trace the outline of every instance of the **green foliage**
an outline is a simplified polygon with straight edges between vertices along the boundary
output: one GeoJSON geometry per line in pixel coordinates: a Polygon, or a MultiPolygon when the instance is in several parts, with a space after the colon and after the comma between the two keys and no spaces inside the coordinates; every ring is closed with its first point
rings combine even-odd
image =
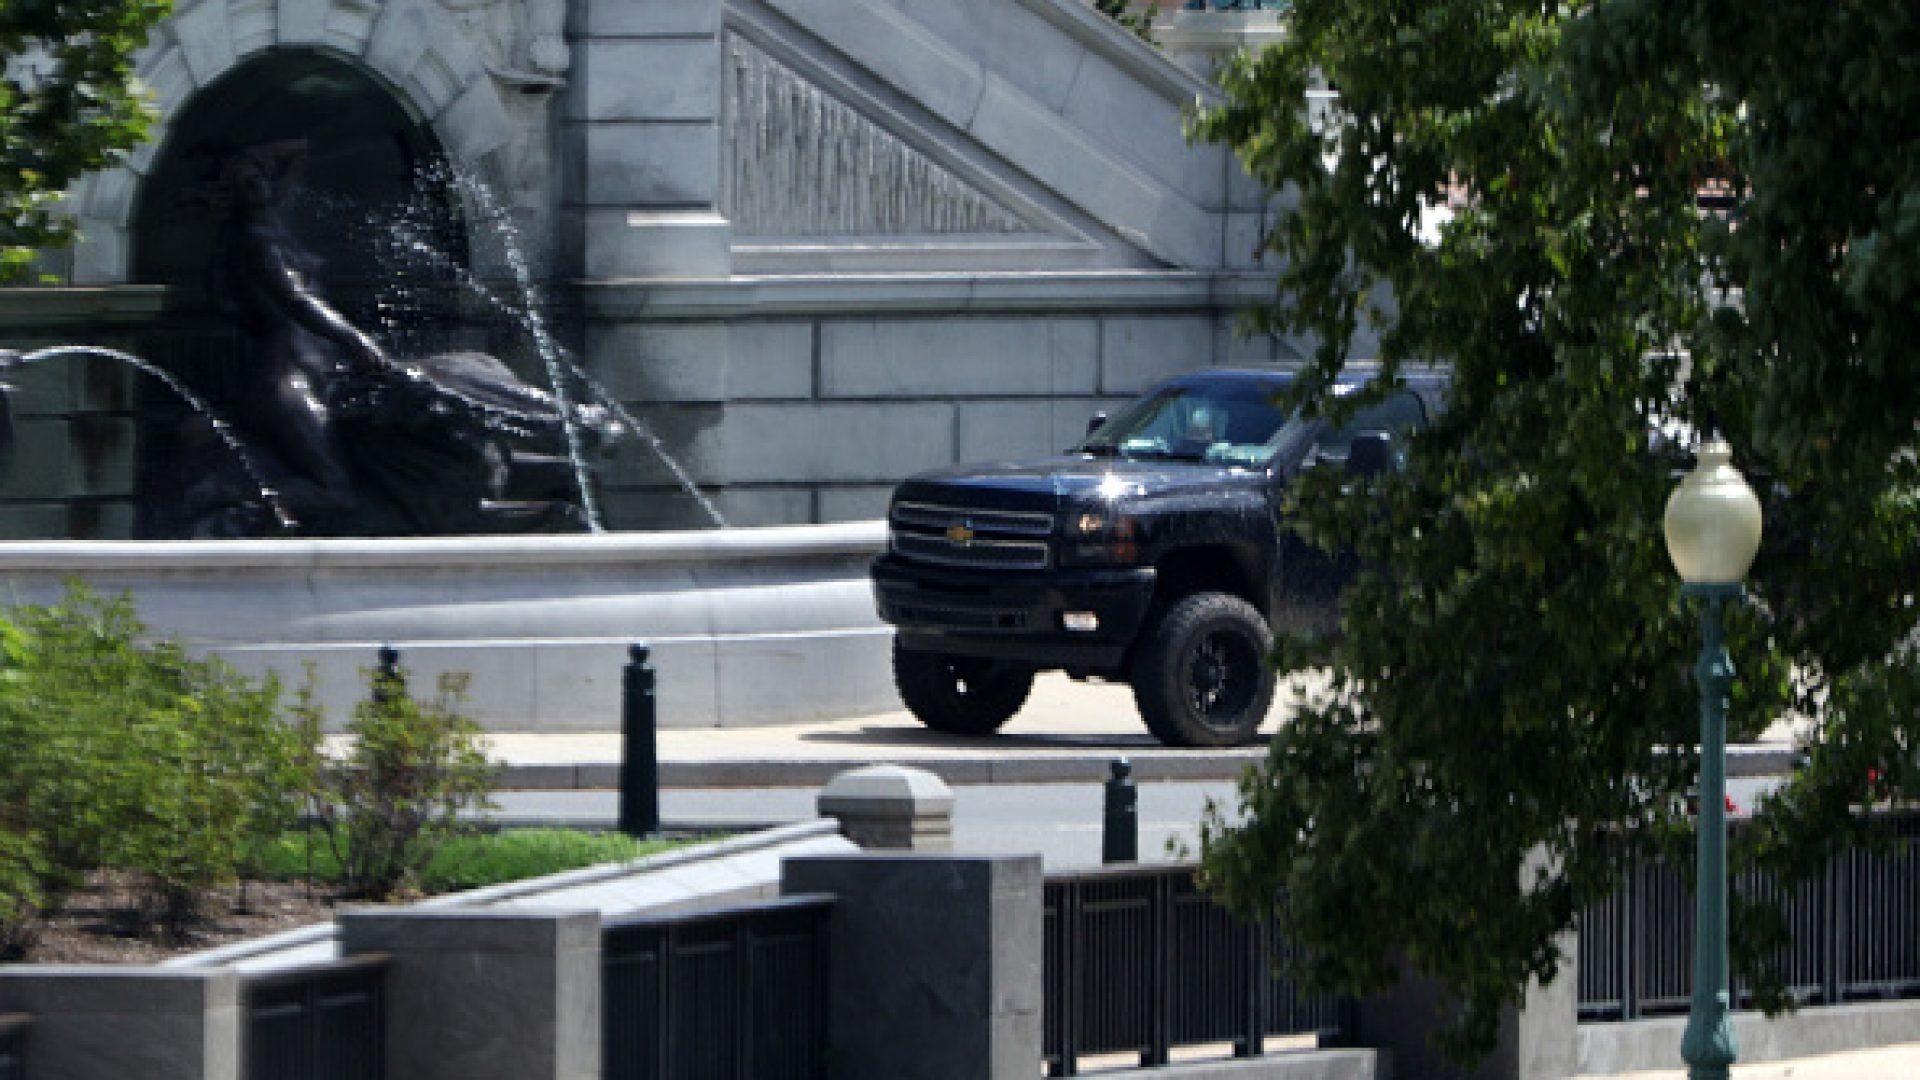
{"type": "MultiPolygon", "coordinates": [[[[499,768],[484,754],[478,726],[461,712],[466,679],[463,675],[442,675],[434,699],[422,703],[408,692],[404,668],[369,672],[370,695],[357,706],[347,728],[352,748],[338,761],[319,761],[313,773],[312,813],[325,830],[347,889],[377,899],[421,887],[420,874],[447,839],[472,826],[461,818],[463,811],[491,808],[487,798],[499,768]]],[[[303,688],[295,708],[311,746],[317,746],[320,717],[308,686],[303,688]]]]}
{"type": "Polygon", "coordinates": [[[146,43],[148,33],[172,8],[168,0],[9,0],[0,10],[0,198],[0,283],[26,278],[35,251],[72,242],[72,224],[60,211],[60,199],[70,184],[89,171],[105,167],[146,137],[153,114],[133,73],[132,55],[146,43]]]}
{"type": "MultiPolygon", "coordinates": [[[[1367,992],[1389,982],[1400,959],[1440,979],[1462,1009],[1445,1045],[1464,1058],[1489,1049],[1499,1008],[1559,967],[1552,936],[1614,885],[1620,851],[1663,851],[1690,866],[1697,702],[1687,668],[1698,647],[1696,613],[1680,602],[1659,529],[1676,459],[1649,444],[1652,427],[1720,426],[1765,501],[1766,541],[1748,582],[1754,601],[1729,615],[1734,737],[1751,736],[1791,709],[1818,720],[1807,767],[1734,846],[1735,860],[1789,875],[1820,865],[1871,802],[1916,794],[1920,675],[1912,650],[1920,527],[1914,440],[1920,385],[1899,349],[1920,337],[1920,157],[1910,136],[1920,111],[1920,8],[1862,0],[1782,5],[1710,0],[1611,0],[1569,7],[1501,0],[1298,0],[1287,40],[1223,70],[1224,103],[1197,118],[1198,135],[1232,144],[1253,175],[1293,204],[1267,240],[1281,265],[1274,302],[1250,321],[1321,341],[1297,396],[1308,409],[1341,411],[1326,390],[1363,323],[1380,330],[1380,385],[1412,361],[1452,365],[1447,414],[1411,446],[1407,471],[1344,490],[1342,477],[1313,475],[1295,488],[1290,511],[1311,540],[1365,557],[1336,640],[1280,642],[1283,668],[1326,667],[1332,688],[1278,734],[1266,765],[1244,785],[1245,828],[1215,817],[1202,837],[1206,880],[1244,910],[1278,907],[1285,932],[1312,950],[1299,973],[1316,986],[1367,992]],[[1337,86],[1341,115],[1327,123],[1306,107],[1309,89],[1337,86]],[[1726,191],[1732,213],[1701,213],[1700,191],[1726,191]]],[[[1761,910],[1739,908],[1733,929],[1750,971],[1770,929],[1761,910]]]]}
{"type": "Polygon", "coordinates": [[[1144,41],[1152,42],[1151,29],[1153,9],[1137,10],[1135,0],[1094,0],[1095,8],[1144,41]]]}
{"type": "MultiPolygon", "coordinates": [[[[653,839],[644,841],[616,832],[588,832],[558,827],[487,832],[451,837],[438,847],[420,872],[418,885],[427,894],[439,894],[534,878],[599,864],[629,861],[676,847],[691,841],[653,839]]],[[[329,842],[305,832],[285,832],[266,852],[260,865],[264,875],[276,879],[339,883],[345,880],[340,861],[329,842]]]]}
{"type": "Polygon", "coordinates": [[[296,735],[278,721],[278,684],[253,685],[216,660],[191,659],[172,641],[146,642],[129,599],[102,600],[76,584],[56,606],[16,606],[0,624],[0,937],[16,945],[36,913],[102,867],[133,872],[149,885],[148,913],[176,934],[195,917],[198,897],[212,886],[232,881],[262,836],[272,836],[294,819],[303,788],[296,735]]]}
{"type": "Polygon", "coordinates": [[[679,846],[680,842],[655,839],[643,841],[619,832],[592,833],[566,829],[527,829],[459,838],[445,845],[422,875],[423,886],[433,892],[455,891],[532,878],[588,866],[631,860],[679,846]]]}

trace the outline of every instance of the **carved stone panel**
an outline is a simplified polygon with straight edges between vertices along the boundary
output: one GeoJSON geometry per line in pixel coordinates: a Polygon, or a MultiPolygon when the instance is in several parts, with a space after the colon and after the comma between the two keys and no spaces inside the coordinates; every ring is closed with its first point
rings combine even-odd
{"type": "Polygon", "coordinates": [[[723,213],[731,220],[736,236],[816,238],[933,235],[1004,235],[1042,231],[919,149],[826,92],[735,33],[725,36],[724,87],[728,120],[723,133],[723,213]]]}

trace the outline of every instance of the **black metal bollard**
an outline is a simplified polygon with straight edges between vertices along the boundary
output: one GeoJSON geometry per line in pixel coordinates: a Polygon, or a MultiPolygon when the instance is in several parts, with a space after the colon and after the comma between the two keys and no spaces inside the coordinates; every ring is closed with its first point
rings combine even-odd
{"type": "Polygon", "coordinates": [[[648,662],[649,649],[644,643],[630,646],[629,661],[624,670],[623,691],[622,743],[618,821],[618,830],[637,837],[658,833],[660,824],[658,788],[657,724],[654,671],[648,662]]]}
{"type": "Polygon", "coordinates": [[[385,643],[379,649],[377,655],[377,667],[372,688],[372,697],[375,704],[383,704],[393,696],[406,694],[404,681],[399,669],[399,651],[390,643],[385,643]]]}
{"type": "Polygon", "coordinates": [[[1110,778],[1105,783],[1103,845],[1102,862],[1108,864],[1138,861],[1138,791],[1132,778],[1130,762],[1123,756],[1112,761],[1110,778]]]}

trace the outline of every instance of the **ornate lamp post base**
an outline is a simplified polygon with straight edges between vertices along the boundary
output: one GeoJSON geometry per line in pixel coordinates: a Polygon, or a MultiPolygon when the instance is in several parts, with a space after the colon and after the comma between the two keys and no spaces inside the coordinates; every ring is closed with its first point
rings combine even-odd
{"type": "Polygon", "coordinates": [[[1744,587],[1738,583],[1690,583],[1683,585],[1682,594],[1702,602],[1703,643],[1696,670],[1701,702],[1701,776],[1699,785],[1697,899],[1694,976],[1689,1018],[1681,1044],[1681,1056],[1688,1065],[1690,1080],[1726,1080],[1737,1055],[1737,1041],[1731,1018],[1728,960],[1726,832],[1725,813],[1725,733],[1728,696],[1733,670],[1724,646],[1721,617],[1724,604],[1744,598],[1744,587]]]}

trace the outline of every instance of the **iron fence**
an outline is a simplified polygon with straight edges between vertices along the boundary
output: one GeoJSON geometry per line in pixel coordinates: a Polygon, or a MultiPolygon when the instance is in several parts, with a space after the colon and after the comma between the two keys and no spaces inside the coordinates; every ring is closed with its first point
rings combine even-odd
{"type": "Polygon", "coordinates": [[[25,1080],[24,1043],[27,1030],[31,1022],[30,1017],[23,1014],[0,1014],[0,1080],[25,1080]]]}
{"type": "Polygon", "coordinates": [[[1044,1054],[1048,1076],[1077,1076],[1080,1056],[1102,1053],[1137,1053],[1143,1066],[1166,1064],[1175,1047],[1230,1042],[1237,1057],[1258,1055],[1268,1036],[1309,1034],[1336,1040],[1350,1025],[1350,1005],[1340,999],[1304,996],[1276,972],[1276,961],[1285,957],[1269,923],[1243,924],[1196,887],[1192,866],[1126,866],[1049,876],[1045,885],[1044,1054]]]}
{"type": "Polygon", "coordinates": [[[825,1076],[829,961],[827,927],[831,897],[803,896],[743,907],[610,923],[603,932],[603,1075],[611,1080],[819,1080],[825,1076]]]}
{"type": "MultiPolygon", "coordinates": [[[[1852,849],[1833,858],[1825,873],[1784,893],[1781,885],[1752,871],[1736,876],[1731,887],[1741,895],[1778,902],[1785,917],[1790,939],[1773,957],[1794,1000],[1805,1006],[1920,995],[1920,834],[1920,814],[1880,818],[1874,827],[1885,832],[1886,849],[1852,849]]],[[[1584,1021],[1626,1020],[1687,1012],[1691,995],[1694,899],[1678,868],[1653,860],[1635,860],[1628,865],[1620,892],[1580,913],[1578,954],[1579,1014],[1584,1021]]],[[[1751,979],[1735,969],[1732,988],[1738,1007],[1752,1005],[1751,979]]]]}
{"type": "Polygon", "coordinates": [[[383,1080],[385,1059],[384,988],[387,955],[370,953],[312,966],[249,975],[242,983],[242,1006],[245,1019],[244,1080],[383,1080]]]}

